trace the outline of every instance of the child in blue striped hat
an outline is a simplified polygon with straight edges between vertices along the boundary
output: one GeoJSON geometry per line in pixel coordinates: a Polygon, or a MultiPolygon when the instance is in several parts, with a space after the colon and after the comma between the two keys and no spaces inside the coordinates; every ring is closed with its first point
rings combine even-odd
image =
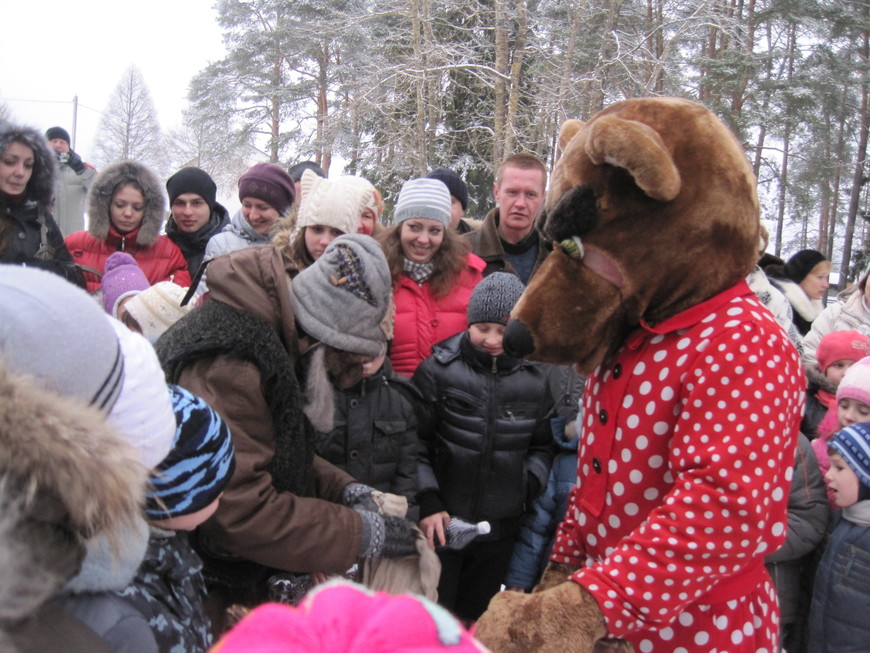
{"type": "Polygon", "coordinates": [[[838,515],[816,575],[810,615],[809,650],[819,653],[866,650],[870,637],[870,624],[867,620],[866,611],[855,607],[870,604],[870,503],[870,422],[854,423],[836,433],[829,443],[830,468],[825,475],[825,481],[833,492],[835,503],[842,509],[838,515]]]}
{"type": "Polygon", "coordinates": [[[169,455],[153,470],[150,489],[146,495],[146,514],[150,527],[148,550],[133,582],[119,594],[136,607],[147,619],[161,651],[205,652],[212,643],[211,624],[204,607],[206,589],[202,574],[202,562],[189,543],[189,532],[205,521],[216,511],[220,498],[234,471],[234,451],[229,429],[217,413],[202,399],[177,386],[169,386],[177,425],[175,437],[169,455]]]}

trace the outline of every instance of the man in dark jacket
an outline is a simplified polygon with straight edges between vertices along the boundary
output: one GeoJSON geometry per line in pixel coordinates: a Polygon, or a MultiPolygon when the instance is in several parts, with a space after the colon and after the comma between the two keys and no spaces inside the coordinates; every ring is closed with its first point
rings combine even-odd
{"type": "Polygon", "coordinates": [[[519,153],[507,157],[499,166],[493,188],[496,207],[488,213],[480,228],[465,235],[471,244],[472,251],[487,263],[484,276],[496,271],[503,271],[515,274],[526,285],[548,254],[550,248],[540,237],[535,225],[543,207],[547,176],[546,167],[540,159],[529,153],[519,153]]]}
{"type": "Polygon", "coordinates": [[[202,262],[206,246],[210,238],[221,231],[229,222],[230,217],[226,208],[216,202],[216,185],[212,178],[202,169],[195,167],[184,167],[169,178],[166,183],[171,213],[165,228],[166,235],[179,247],[187,262],[187,266],[192,278],[194,278],[202,262]]]}

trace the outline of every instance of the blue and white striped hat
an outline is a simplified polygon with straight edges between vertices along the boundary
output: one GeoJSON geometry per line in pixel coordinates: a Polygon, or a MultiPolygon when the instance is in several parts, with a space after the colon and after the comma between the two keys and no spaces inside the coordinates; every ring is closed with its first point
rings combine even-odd
{"type": "Polygon", "coordinates": [[[865,499],[870,491],[870,422],[852,424],[836,433],[829,442],[828,446],[842,456],[844,460],[855,473],[862,487],[858,498],[865,499]]]}
{"type": "Polygon", "coordinates": [[[146,495],[146,514],[150,520],[162,520],[194,513],[206,507],[218,498],[231,478],[235,466],[233,446],[229,429],[220,417],[204,400],[177,386],[169,385],[177,426],[176,433],[170,453],[153,471],[150,481],[151,486],[146,495]]]}
{"type": "Polygon", "coordinates": [[[451,199],[450,192],[445,184],[441,180],[425,178],[407,180],[401,188],[394,212],[394,223],[398,224],[407,219],[424,218],[436,220],[448,227],[451,220],[451,199]]]}

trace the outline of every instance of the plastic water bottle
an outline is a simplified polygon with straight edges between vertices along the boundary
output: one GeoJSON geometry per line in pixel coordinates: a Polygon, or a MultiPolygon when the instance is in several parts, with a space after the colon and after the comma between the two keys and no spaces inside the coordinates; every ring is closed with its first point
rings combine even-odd
{"type": "Polygon", "coordinates": [[[490,533],[491,529],[490,525],[488,521],[483,521],[476,523],[471,523],[457,517],[451,517],[450,523],[445,531],[446,541],[444,548],[455,550],[460,550],[466,547],[470,543],[479,535],[484,535],[490,533]]]}

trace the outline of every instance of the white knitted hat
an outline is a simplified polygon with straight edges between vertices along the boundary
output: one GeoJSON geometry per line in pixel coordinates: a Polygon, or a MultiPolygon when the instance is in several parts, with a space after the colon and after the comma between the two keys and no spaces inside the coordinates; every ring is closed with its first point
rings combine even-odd
{"type": "Polygon", "coordinates": [[[141,292],[128,301],[125,308],[138,323],[142,329],[143,334],[149,341],[154,342],[172,325],[194,308],[196,302],[192,301],[185,306],[180,305],[188,289],[183,288],[172,282],[160,282],[141,292]]]}
{"type": "Polygon", "coordinates": [[[143,336],[130,330],[114,318],[107,318],[111,323],[117,337],[124,360],[124,383],[120,394],[106,420],[115,426],[140,453],[143,464],[149,469],[159,464],[170,451],[175,435],[177,425],[169,390],[155,350],[143,336]]]}
{"type": "Polygon", "coordinates": [[[297,219],[296,229],[300,230],[306,226],[325,225],[339,230],[346,234],[357,233],[361,214],[366,207],[374,208],[374,186],[362,177],[344,176],[333,179],[323,178],[310,170],[305,170],[301,178],[301,197],[297,219]]]}

